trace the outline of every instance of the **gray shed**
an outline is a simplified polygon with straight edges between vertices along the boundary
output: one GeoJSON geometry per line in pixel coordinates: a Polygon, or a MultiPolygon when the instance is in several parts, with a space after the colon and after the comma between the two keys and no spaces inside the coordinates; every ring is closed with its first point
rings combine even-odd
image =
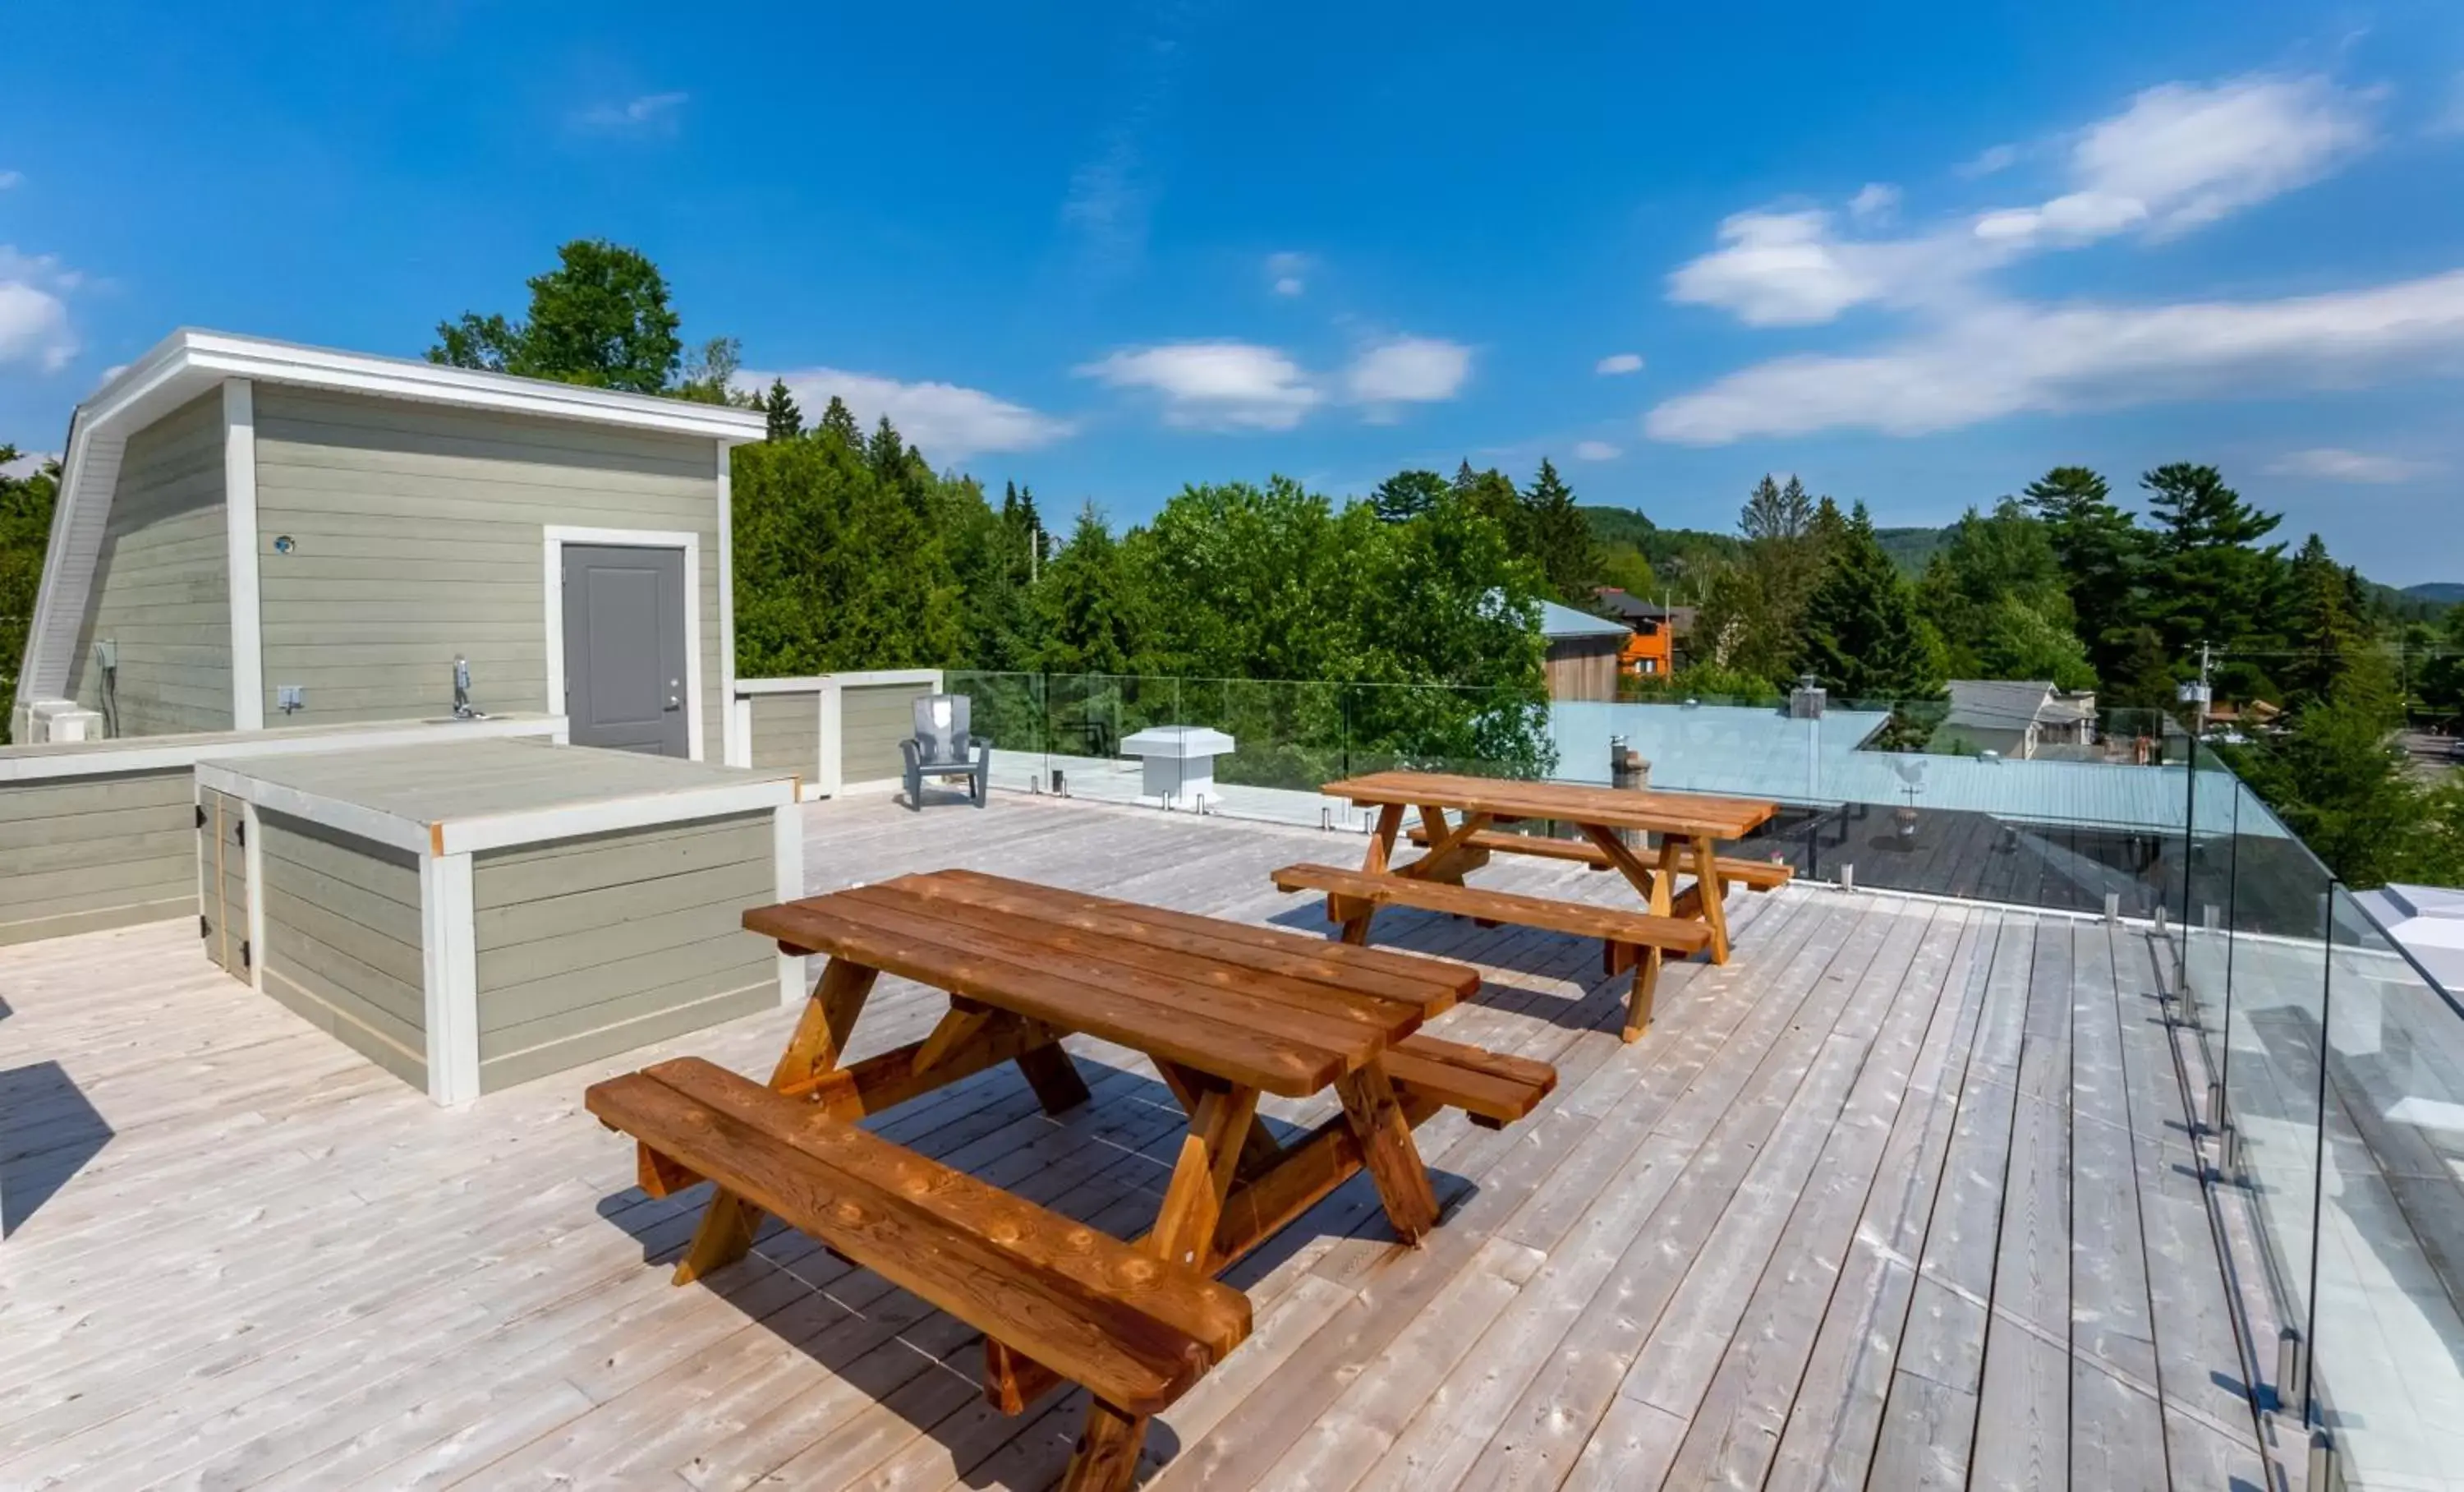
{"type": "Polygon", "coordinates": [[[11,719],[22,741],[37,701],[69,701],[101,712],[113,737],[427,718],[451,709],[454,658],[467,657],[477,709],[568,716],[574,743],[717,762],[748,760],[735,731],[728,449],[763,436],[762,416],[752,412],[203,331],[180,330],[115,375],[72,417],[60,497],[11,719]]]}
{"type": "Polygon", "coordinates": [[[802,997],[801,963],[740,927],[741,911],[803,894],[803,845],[795,776],[510,739],[198,762],[196,852],[210,957],[228,970],[445,1104],[802,997]]]}

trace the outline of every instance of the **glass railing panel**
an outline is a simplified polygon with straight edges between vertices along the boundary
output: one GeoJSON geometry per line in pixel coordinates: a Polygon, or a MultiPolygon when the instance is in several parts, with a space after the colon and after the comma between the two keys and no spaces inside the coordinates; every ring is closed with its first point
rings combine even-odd
{"type": "Polygon", "coordinates": [[[2171,908],[2178,922],[2181,960],[2178,971],[2185,993],[2187,1020],[2203,1043],[2203,1055],[2211,1076],[2220,1076],[2227,1062],[2225,1040],[2231,1003],[2232,934],[2239,810],[2244,794],[2222,762],[2202,745],[2193,745],[2184,797],[2189,825],[2184,838],[2181,887],[2171,908]]]}
{"type": "Polygon", "coordinates": [[[2340,888],[2335,892],[2321,1090],[2323,1133],[2315,1262],[2314,1391],[2321,1418],[2333,1435],[2346,1488],[2464,1487],[2464,1015],[2380,928],[2356,898],[2340,888]]]}
{"type": "Polygon", "coordinates": [[[2307,1324],[2315,1306],[2311,1286],[2318,1201],[2321,1072],[2328,986],[2326,929],[2334,880],[2255,795],[2241,788],[2233,817],[2223,1008],[2203,997],[2198,1013],[2204,1025],[2221,1027],[2221,1070],[2232,1177],[2245,1188],[2259,1215],[2264,1268],[2283,1321],[2307,1324]]]}
{"type": "Polygon", "coordinates": [[[972,732],[991,744],[992,786],[1012,791],[1041,791],[1049,777],[1045,760],[1047,704],[1045,677],[1035,673],[952,670],[945,673],[945,689],[969,697],[972,732]]]}

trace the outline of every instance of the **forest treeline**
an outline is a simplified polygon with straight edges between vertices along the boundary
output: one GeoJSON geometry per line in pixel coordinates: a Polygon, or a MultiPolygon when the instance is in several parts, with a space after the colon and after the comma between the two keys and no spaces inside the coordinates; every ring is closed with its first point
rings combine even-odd
{"type": "MultiPolygon", "coordinates": [[[[738,669],[746,678],[922,665],[1024,673],[1446,685],[1373,728],[1512,767],[1546,764],[1540,600],[1595,609],[1602,585],[1698,607],[1686,667],[1642,687],[1700,698],[1771,699],[1807,675],[1844,699],[1908,704],[1938,700],[1951,678],[2030,679],[2094,691],[2106,708],[2175,712],[2180,688],[2206,669],[2216,700],[2269,702],[2282,713],[2266,734],[2224,749],[2305,839],[2349,880],[2464,880],[2464,787],[2425,785],[2405,771],[2390,737],[2408,715],[2464,717],[2464,605],[2438,621],[2336,562],[2316,534],[2295,546],[2212,466],[2182,461],[2145,472],[2129,507],[2097,471],[2059,466],[1923,542],[1924,568],[1906,573],[1912,530],[1880,530],[1865,511],[1768,475],[1745,496],[1733,536],[1659,529],[1640,514],[1585,507],[1551,461],[1521,484],[1496,468],[1398,471],[1363,499],[1338,501],[1288,479],[1185,485],[1151,519],[1117,530],[1089,504],[1048,518],[1032,490],[938,470],[884,417],[868,432],[837,398],[809,419],[784,385],[740,390],[737,344],[723,337],[686,347],[663,276],[637,251],[586,239],[563,246],[557,267],[530,279],[527,317],[473,313],[438,325],[433,361],[763,410],[769,438],[736,450],[733,475],[738,669]]],[[[17,663],[57,481],[56,468],[0,481],[0,668],[17,663]]]]}

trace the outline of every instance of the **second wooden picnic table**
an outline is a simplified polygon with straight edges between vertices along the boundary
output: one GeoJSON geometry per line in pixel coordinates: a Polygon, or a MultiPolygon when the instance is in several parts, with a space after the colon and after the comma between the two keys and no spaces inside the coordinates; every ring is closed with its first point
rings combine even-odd
{"type": "Polygon", "coordinates": [[[1648,1023],[1653,983],[1662,952],[1705,949],[1716,964],[1731,955],[1723,897],[1731,881],[1766,891],[1791,878],[1788,866],[1722,857],[1720,843],[1744,837],[1777,813],[1770,801],[1395,769],[1329,783],[1320,791],[1378,813],[1359,872],[1310,865],[1287,866],[1274,877],[1286,890],[1323,890],[1348,942],[1364,942],[1375,907],[1391,902],[1602,937],[1607,969],[1636,969],[1624,1037],[1635,1040],[1648,1023]],[[1645,902],[1641,914],[1550,899],[1463,888],[1463,876],[1485,864],[1493,852],[1574,860],[1619,872],[1645,902]],[[1583,835],[1577,841],[1509,833],[1498,827],[1530,820],[1569,824],[1583,835]],[[1426,849],[1419,857],[1398,865],[1392,858],[1409,813],[1419,816],[1409,836],[1426,849]],[[1627,843],[1630,832],[1660,836],[1656,851],[1627,843]],[[1674,883],[1687,874],[1695,882],[1681,895],[1674,883]]]}

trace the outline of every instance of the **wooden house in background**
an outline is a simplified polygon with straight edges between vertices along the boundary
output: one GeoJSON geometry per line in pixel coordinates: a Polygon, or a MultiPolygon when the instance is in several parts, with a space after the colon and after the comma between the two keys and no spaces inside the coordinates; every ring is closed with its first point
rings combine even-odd
{"type": "Polygon", "coordinates": [[[1552,701],[1610,701],[1616,700],[1619,657],[1632,634],[1624,624],[1575,611],[1552,602],[1542,601],[1542,630],[1547,642],[1546,668],[1548,694],[1552,701]]]}

